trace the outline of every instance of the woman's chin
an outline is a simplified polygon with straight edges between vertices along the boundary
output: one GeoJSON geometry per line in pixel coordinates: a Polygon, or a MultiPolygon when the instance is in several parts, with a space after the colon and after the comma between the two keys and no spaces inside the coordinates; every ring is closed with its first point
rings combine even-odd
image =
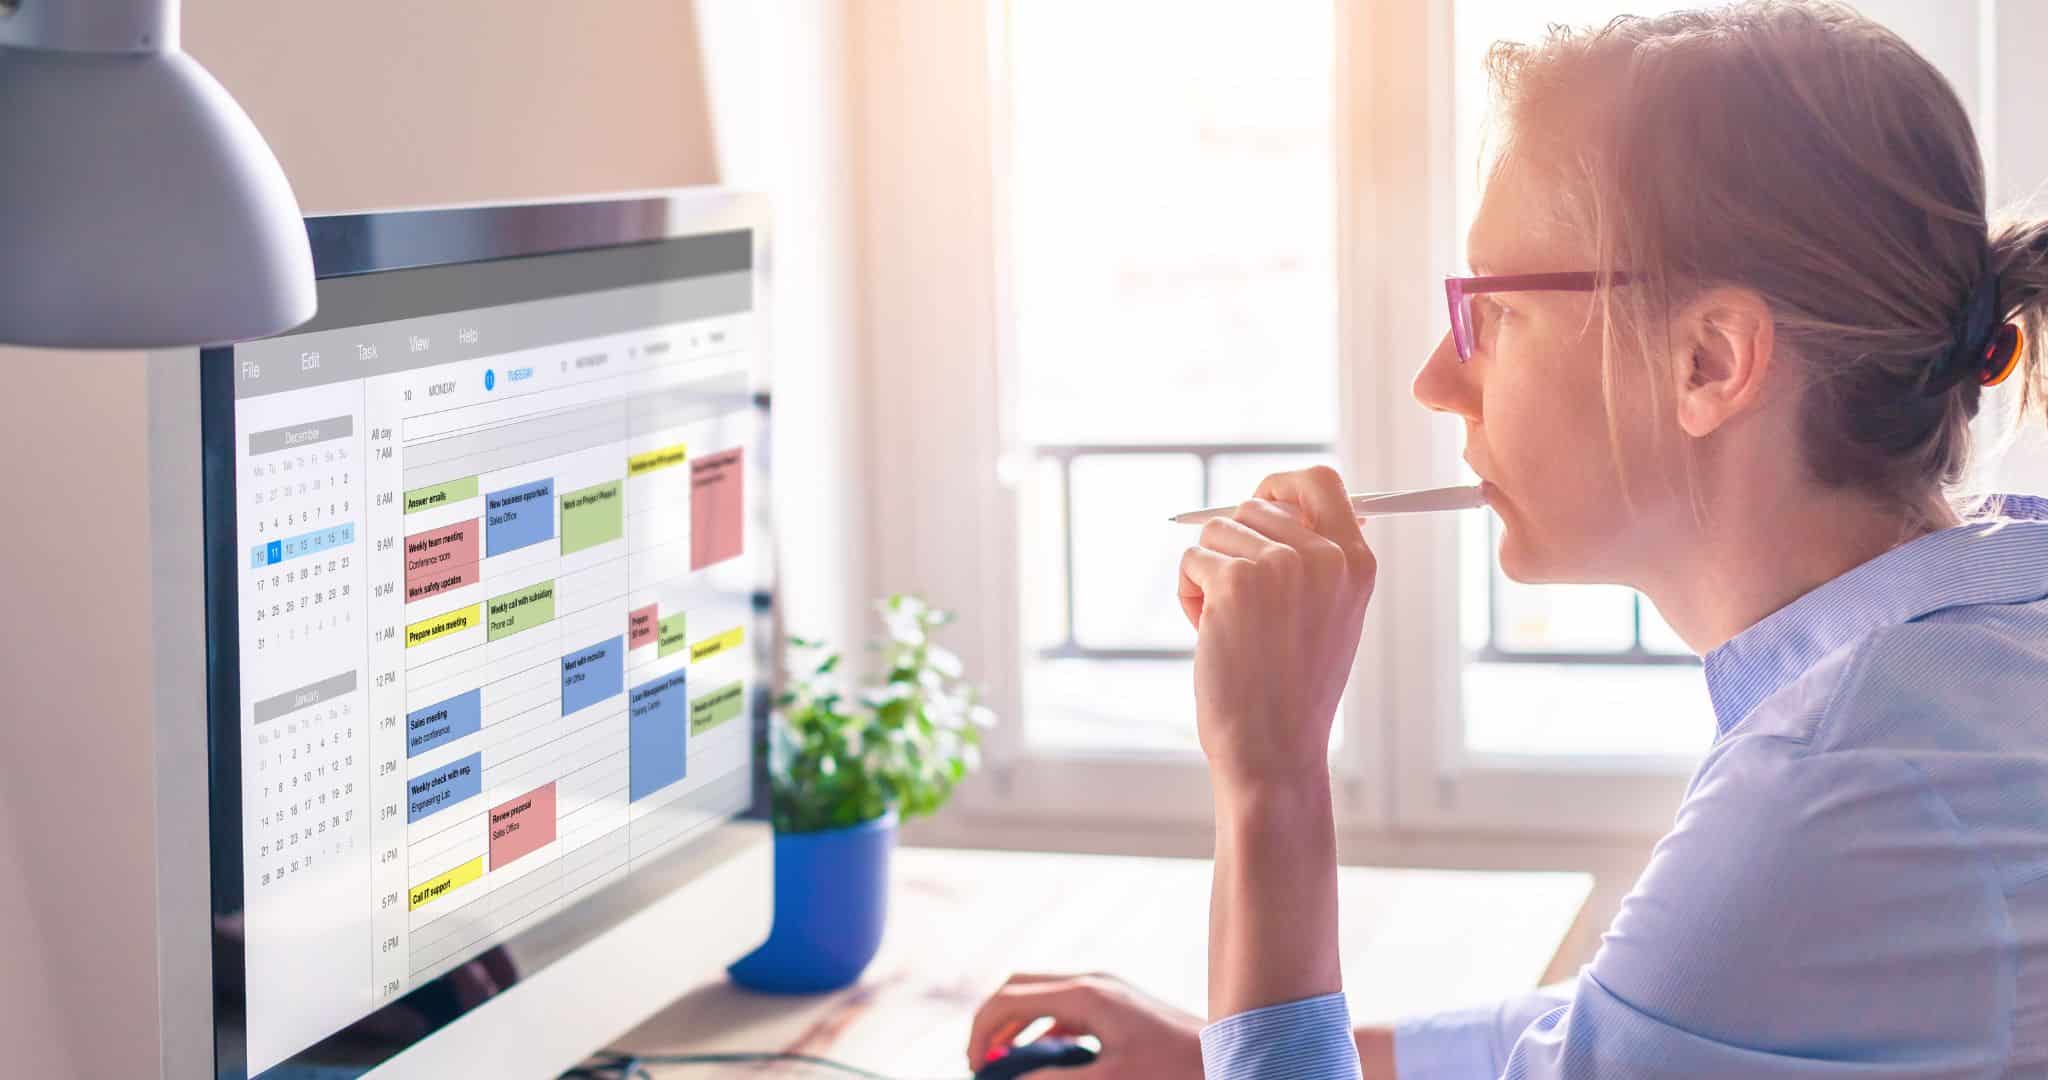
{"type": "Polygon", "coordinates": [[[1520,584],[1611,584],[1620,580],[1572,554],[1579,549],[1530,543],[1526,533],[1504,523],[1496,556],[1500,572],[1510,580],[1520,584]]]}
{"type": "Polygon", "coordinates": [[[1526,584],[1533,582],[1528,573],[1525,558],[1520,548],[1504,532],[1497,556],[1497,563],[1502,575],[1511,581],[1526,584]]]}
{"type": "Polygon", "coordinates": [[[1503,575],[1512,581],[1523,584],[1536,584],[1556,580],[1554,569],[1538,550],[1525,543],[1520,531],[1503,523],[1497,555],[1498,565],[1503,575]]]}
{"type": "Polygon", "coordinates": [[[1497,564],[1502,574],[1510,580],[1522,584],[1556,583],[1571,580],[1569,560],[1558,557],[1564,554],[1532,534],[1518,507],[1490,483],[1485,488],[1492,511],[1499,520],[1499,539],[1496,555],[1497,564]]]}

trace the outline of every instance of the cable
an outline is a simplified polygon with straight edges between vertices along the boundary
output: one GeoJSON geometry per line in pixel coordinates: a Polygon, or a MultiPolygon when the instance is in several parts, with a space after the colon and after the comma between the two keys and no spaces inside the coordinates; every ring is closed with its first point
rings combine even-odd
{"type": "Polygon", "coordinates": [[[608,1050],[600,1053],[595,1064],[580,1066],[562,1074],[561,1080],[654,1080],[646,1066],[680,1066],[730,1064],[789,1063],[810,1066],[866,1080],[900,1080],[895,1077],[819,1056],[791,1052],[715,1053],[672,1055],[647,1055],[608,1050]]]}

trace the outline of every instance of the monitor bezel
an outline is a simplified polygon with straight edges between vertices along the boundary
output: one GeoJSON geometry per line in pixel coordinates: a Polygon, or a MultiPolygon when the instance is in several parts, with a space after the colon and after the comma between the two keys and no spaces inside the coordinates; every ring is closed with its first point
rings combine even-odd
{"type": "MultiPolygon", "coordinates": [[[[760,482],[752,500],[757,518],[768,524],[755,563],[753,648],[759,677],[749,705],[756,746],[765,738],[779,636],[771,506],[772,370],[766,325],[768,225],[765,200],[759,195],[715,189],[629,192],[545,203],[485,203],[309,216],[305,221],[318,280],[601,249],[742,229],[752,233],[756,368],[754,406],[759,419],[761,447],[749,477],[760,482]]],[[[232,345],[200,349],[199,397],[204,547],[210,915],[212,919],[213,1071],[216,1080],[259,1080],[316,1063],[325,1041],[253,1076],[224,1016],[247,1013],[239,976],[247,962],[242,938],[222,932],[224,874],[232,876],[236,898],[242,872],[239,641],[232,629],[238,616],[232,345]]],[[[629,883],[653,876],[681,884],[704,869],[691,863],[694,844],[686,844],[600,892],[593,899],[627,895],[629,883]]],[[[418,1036],[392,1042],[358,1063],[363,1076],[493,999],[437,1012],[418,1036]]],[[[575,935],[594,905],[581,903],[514,937],[575,935]]],[[[590,939],[655,898],[642,889],[624,905],[615,902],[585,929],[590,939]]],[[[400,1003],[428,997],[455,1003],[458,968],[403,995],[400,1003]]],[[[767,789],[763,756],[756,753],[746,817],[765,818],[767,789]]]]}

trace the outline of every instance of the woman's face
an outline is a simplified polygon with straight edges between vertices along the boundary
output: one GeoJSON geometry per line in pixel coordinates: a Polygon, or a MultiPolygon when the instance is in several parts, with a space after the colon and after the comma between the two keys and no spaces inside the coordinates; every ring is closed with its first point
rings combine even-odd
{"type": "MultiPolygon", "coordinates": [[[[1466,460],[1486,483],[1488,499],[1503,525],[1499,558],[1504,574],[1524,582],[1632,582],[1646,559],[1655,559],[1659,538],[1649,526],[1670,490],[1646,482],[1671,465],[1655,451],[1679,440],[1654,438],[1642,363],[1631,356],[1617,361],[1618,444],[1611,436],[1603,388],[1598,294],[1580,292],[1513,292],[1473,297],[1473,355],[1462,364],[1447,332],[1414,380],[1413,392],[1424,406],[1456,415],[1466,423],[1466,460]],[[1624,498],[1623,458],[1636,502],[1633,512],[1624,498]]],[[[1593,242],[1563,222],[1543,184],[1509,162],[1489,185],[1467,242],[1471,273],[1485,275],[1595,270],[1593,242]]]]}

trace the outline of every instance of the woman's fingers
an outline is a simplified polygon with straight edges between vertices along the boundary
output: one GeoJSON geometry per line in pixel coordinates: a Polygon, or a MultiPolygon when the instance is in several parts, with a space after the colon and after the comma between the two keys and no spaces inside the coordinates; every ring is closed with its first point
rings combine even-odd
{"type": "Polygon", "coordinates": [[[977,1013],[968,1051],[970,1067],[980,1069],[993,1049],[1007,1049],[1022,1029],[1045,1017],[1052,1020],[1046,1036],[1073,1038],[1091,1036],[1100,1041],[1099,1055],[1092,1064],[1060,1075],[1093,1080],[1146,1080],[1166,1076],[1201,1076],[1200,1018],[1142,994],[1115,977],[1101,973],[1065,976],[1024,975],[1011,979],[977,1013]]]}
{"type": "Polygon", "coordinates": [[[1307,542],[1329,542],[1326,538],[1307,525],[1305,512],[1297,507],[1263,498],[1253,498],[1240,504],[1233,513],[1232,518],[1277,542],[1298,547],[1307,542]]]}
{"type": "MultiPolygon", "coordinates": [[[[1256,559],[1266,555],[1281,543],[1279,539],[1236,516],[1211,519],[1203,525],[1198,537],[1198,545],[1221,554],[1246,559],[1256,559]]],[[[1236,513],[1241,516],[1248,512],[1243,506],[1236,513]]],[[[1275,507],[1275,512],[1284,516],[1284,512],[1275,507]]],[[[1256,514],[1261,520],[1268,515],[1256,514]]],[[[1302,527],[1301,532],[1310,535],[1306,529],[1302,527]]]]}
{"type": "Polygon", "coordinates": [[[1191,625],[1199,631],[1205,596],[1214,588],[1233,558],[1198,544],[1184,551],[1179,570],[1178,596],[1185,614],[1191,625]]]}
{"type": "Polygon", "coordinates": [[[1349,497],[1338,474],[1328,466],[1317,466],[1310,469],[1273,474],[1262,481],[1255,493],[1256,498],[1299,506],[1306,513],[1308,526],[1323,536],[1340,541],[1358,537],[1356,518],[1351,509],[1349,497]]]}
{"type": "Polygon", "coordinates": [[[1271,500],[1301,508],[1309,526],[1328,541],[1335,558],[1342,560],[1344,570],[1356,579],[1371,582],[1376,576],[1376,559],[1363,537],[1362,526],[1365,519],[1352,512],[1348,495],[1338,474],[1324,465],[1311,469],[1271,475],[1261,482],[1255,500],[1271,500]]]}
{"type": "Polygon", "coordinates": [[[1050,1017],[1070,1031],[1102,1037],[1101,996],[1079,979],[1069,978],[1032,982],[1011,981],[989,998],[979,1009],[971,1027],[967,1053],[970,1069],[978,1069],[988,1061],[990,1052],[1007,1046],[1023,1028],[1043,1017],[1050,1017]]]}
{"type": "Polygon", "coordinates": [[[1299,553],[1308,566],[1330,572],[1341,571],[1346,560],[1346,553],[1339,541],[1315,531],[1303,523],[1303,513],[1297,508],[1263,499],[1253,499],[1241,504],[1236,513],[1236,520],[1279,545],[1290,548],[1299,553]]]}
{"type": "MultiPolygon", "coordinates": [[[[1201,573],[1205,568],[1213,579],[1227,564],[1195,554],[1197,549],[1252,562],[1272,557],[1278,548],[1291,548],[1312,564],[1332,565],[1345,561],[1348,553],[1339,542],[1305,525],[1307,510],[1257,497],[1240,505],[1231,517],[1210,519],[1203,527],[1196,547],[1183,559],[1178,595],[1189,624],[1199,629],[1205,586],[1201,573]]],[[[1277,490],[1294,490],[1274,477],[1267,482],[1277,490]]],[[[1365,520],[1352,516],[1354,533],[1365,520]]]]}

